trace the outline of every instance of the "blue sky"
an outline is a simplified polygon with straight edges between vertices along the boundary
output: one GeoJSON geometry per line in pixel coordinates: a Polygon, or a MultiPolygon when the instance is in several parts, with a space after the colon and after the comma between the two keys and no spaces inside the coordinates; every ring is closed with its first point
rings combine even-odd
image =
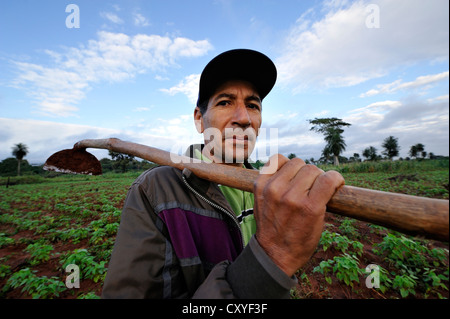
{"type": "MultiPolygon", "coordinates": [[[[361,154],[366,147],[373,146],[381,153],[383,140],[391,135],[399,139],[401,157],[406,157],[411,146],[417,143],[425,144],[425,151],[440,155],[449,155],[449,4],[447,0],[345,1],[268,0],[118,1],[32,1],[0,1],[0,160],[9,157],[14,144],[25,143],[30,148],[26,159],[31,163],[43,163],[48,156],[61,149],[69,148],[80,139],[113,137],[179,152],[193,142],[202,142],[202,137],[196,133],[193,120],[199,74],[207,63],[220,52],[236,48],[256,49],[271,57],[279,70],[276,86],[263,102],[263,127],[266,131],[252,159],[262,159],[273,152],[285,154],[293,153],[304,159],[319,158],[324,145],[322,136],[309,130],[308,119],[319,117],[337,117],[352,124],[343,134],[348,148],[343,155],[361,154]],[[68,4],[75,4],[79,10],[79,28],[67,28],[66,21],[74,11],[65,12],[68,4]]],[[[107,151],[95,150],[94,154],[100,158],[107,155],[107,151]]]]}

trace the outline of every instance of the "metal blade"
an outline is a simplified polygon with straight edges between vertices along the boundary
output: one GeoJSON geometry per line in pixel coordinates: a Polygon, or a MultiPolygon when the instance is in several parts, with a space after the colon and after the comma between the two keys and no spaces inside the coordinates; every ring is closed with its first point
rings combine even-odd
{"type": "Polygon", "coordinates": [[[66,149],[53,154],[47,160],[43,167],[44,170],[60,172],[65,173],[80,174],[93,175],[102,175],[102,170],[101,165],[97,158],[93,155],[91,153],[87,152],[85,148],[79,148],[75,149],[66,149]]]}

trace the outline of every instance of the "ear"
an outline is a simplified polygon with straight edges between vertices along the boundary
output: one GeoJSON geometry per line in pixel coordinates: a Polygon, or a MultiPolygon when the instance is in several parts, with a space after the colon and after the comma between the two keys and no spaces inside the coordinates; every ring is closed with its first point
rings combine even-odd
{"type": "Polygon", "coordinates": [[[200,111],[199,107],[196,107],[194,111],[194,118],[195,126],[198,132],[198,133],[202,134],[204,130],[203,117],[200,111]]]}

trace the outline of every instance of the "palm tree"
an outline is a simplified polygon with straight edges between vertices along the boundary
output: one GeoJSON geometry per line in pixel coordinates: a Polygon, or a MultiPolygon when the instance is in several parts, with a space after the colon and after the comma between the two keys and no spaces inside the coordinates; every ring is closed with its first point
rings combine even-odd
{"type": "Polygon", "coordinates": [[[20,171],[21,163],[22,159],[26,156],[28,152],[28,148],[25,144],[19,143],[13,147],[12,155],[15,156],[18,162],[17,175],[20,176],[20,171]]]}
{"type": "Polygon", "coordinates": [[[399,152],[399,150],[398,139],[392,136],[390,136],[384,140],[382,146],[384,149],[385,150],[381,153],[384,155],[388,156],[391,161],[393,157],[398,156],[399,152]]]}
{"type": "Polygon", "coordinates": [[[316,118],[313,120],[309,120],[309,123],[313,125],[309,130],[324,134],[324,138],[327,143],[323,151],[323,155],[326,159],[329,156],[333,155],[334,161],[334,165],[339,166],[339,155],[345,150],[346,146],[342,133],[345,131],[341,128],[344,126],[351,126],[351,124],[344,122],[340,119],[336,118],[316,118]]]}
{"type": "Polygon", "coordinates": [[[375,147],[371,146],[365,149],[364,150],[362,154],[365,157],[369,160],[371,161],[375,161],[377,158],[377,149],[375,147]]]}
{"type": "Polygon", "coordinates": [[[346,148],[346,144],[342,136],[343,130],[339,128],[329,128],[325,134],[324,138],[327,143],[324,150],[327,154],[333,155],[334,163],[335,166],[339,166],[339,156],[346,148]]]}

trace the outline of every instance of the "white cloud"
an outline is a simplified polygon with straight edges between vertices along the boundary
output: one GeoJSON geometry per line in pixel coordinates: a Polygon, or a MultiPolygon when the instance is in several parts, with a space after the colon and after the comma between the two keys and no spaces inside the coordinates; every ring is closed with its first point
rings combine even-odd
{"type": "MultiPolygon", "coordinates": [[[[439,155],[448,156],[449,152],[449,101],[448,94],[427,99],[423,96],[418,95],[396,100],[383,100],[354,108],[338,117],[353,125],[346,128],[343,134],[347,147],[343,155],[349,157],[356,153],[361,154],[366,147],[373,146],[378,149],[378,154],[381,154],[383,140],[391,134],[399,139],[400,149],[400,156],[406,157],[411,145],[422,143],[426,146],[426,151],[439,155]]],[[[291,117],[286,114],[282,117],[274,117],[263,123],[263,127],[267,129],[278,129],[278,152],[287,156],[291,152],[304,159],[319,158],[325,145],[323,135],[310,131],[310,126],[306,118],[317,117],[301,113],[291,117]]],[[[326,113],[316,115],[320,117],[331,114],[326,113]]]]}
{"type": "Polygon", "coordinates": [[[29,149],[29,154],[24,158],[33,164],[41,164],[53,153],[63,149],[72,148],[76,141],[86,138],[104,138],[116,136],[120,134],[119,130],[94,127],[83,125],[68,124],[34,120],[0,118],[0,158],[3,159],[12,156],[10,150],[13,145],[19,143],[23,143],[27,145],[29,149]]]}
{"type": "Polygon", "coordinates": [[[143,14],[138,13],[134,13],[133,16],[133,22],[135,26],[143,27],[147,26],[151,25],[150,24],[147,18],[142,15],[143,14]]]}
{"type": "Polygon", "coordinates": [[[89,40],[87,44],[65,49],[63,52],[45,51],[51,60],[48,66],[26,62],[12,61],[17,68],[18,75],[11,84],[15,87],[23,89],[33,97],[37,104],[38,111],[46,115],[62,117],[75,115],[78,109],[75,105],[83,99],[93,83],[105,81],[110,82],[120,82],[134,77],[139,74],[151,71],[160,71],[167,67],[175,66],[178,59],[202,56],[212,49],[211,44],[206,40],[197,41],[186,38],[173,38],[154,35],[138,34],[134,36],[129,36],[123,33],[116,33],[100,31],[96,40],[89,40]]]}
{"type": "Polygon", "coordinates": [[[349,115],[344,117],[343,120],[352,124],[345,132],[346,142],[348,146],[347,150],[351,155],[355,152],[360,153],[368,146],[373,146],[381,151],[381,144],[384,139],[391,135],[399,138],[399,143],[401,147],[401,156],[406,157],[410,146],[419,143],[425,144],[427,151],[442,155],[449,155],[449,149],[448,141],[449,131],[448,123],[449,117],[448,98],[440,97],[426,100],[416,96],[407,98],[400,101],[382,101],[348,112],[349,115]]]}
{"type": "Polygon", "coordinates": [[[446,101],[448,104],[449,100],[449,96],[448,94],[446,95],[440,96],[433,98],[428,99],[427,102],[430,103],[444,101],[446,101]]]}
{"type": "Polygon", "coordinates": [[[106,19],[111,22],[115,24],[123,24],[124,21],[114,13],[110,12],[101,12],[100,15],[102,18],[106,19]]]}
{"type": "Polygon", "coordinates": [[[191,103],[195,105],[197,101],[198,95],[198,91],[200,76],[200,74],[192,74],[188,76],[187,76],[180,82],[175,86],[168,89],[161,89],[161,91],[166,93],[170,95],[174,95],[180,93],[185,94],[188,98],[191,103]]]}
{"type": "Polygon", "coordinates": [[[137,107],[132,110],[135,112],[146,112],[151,110],[153,108],[151,107],[137,107]]]}
{"type": "Polygon", "coordinates": [[[392,93],[399,90],[407,89],[411,89],[426,86],[424,87],[428,87],[432,84],[449,78],[449,70],[441,73],[437,74],[422,76],[417,77],[414,81],[406,82],[403,84],[401,80],[397,80],[391,83],[383,84],[378,84],[376,89],[372,89],[360,95],[360,97],[367,97],[383,93],[392,93]]]}
{"type": "Polygon", "coordinates": [[[73,105],[85,97],[85,92],[88,88],[88,84],[79,73],[73,71],[55,68],[48,68],[43,66],[30,63],[20,62],[14,62],[20,74],[10,85],[17,88],[28,87],[28,92],[39,104],[39,112],[49,116],[58,116],[65,117],[74,115],[78,108],[73,105]],[[31,87],[27,86],[31,83],[31,87]]]}
{"type": "MultiPolygon", "coordinates": [[[[12,157],[11,148],[18,143],[25,143],[28,147],[29,153],[25,158],[30,164],[42,164],[52,154],[63,149],[71,149],[76,142],[85,139],[92,139],[109,138],[113,137],[132,142],[151,146],[169,151],[175,150],[179,153],[183,153],[186,148],[194,141],[200,137],[196,132],[193,123],[193,117],[183,115],[178,118],[180,121],[171,122],[167,120],[159,120],[160,125],[151,127],[147,124],[142,125],[137,132],[130,130],[123,130],[73,124],[59,123],[54,122],[24,119],[20,119],[0,118],[0,160],[4,159],[8,157],[12,157]]],[[[108,157],[108,150],[87,149],[98,158],[108,157]]]]}
{"type": "Polygon", "coordinates": [[[276,62],[278,67],[280,83],[291,86],[296,91],[314,88],[344,87],[354,85],[386,74],[391,70],[401,65],[407,65],[423,61],[448,60],[449,35],[448,30],[448,2],[439,0],[428,1],[414,0],[399,0],[393,1],[383,0],[365,1],[361,0],[356,2],[338,1],[327,2],[322,9],[325,14],[321,20],[316,20],[316,10],[309,10],[297,20],[280,48],[280,57],[276,62]],[[368,28],[365,23],[369,13],[365,10],[372,3],[380,8],[380,28],[368,28]]]}
{"type": "Polygon", "coordinates": [[[355,109],[348,112],[351,115],[345,117],[344,121],[360,127],[367,127],[374,128],[374,126],[379,125],[385,118],[385,116],[394,110],[402,106],[402,103],[398,101],[393,101],[387,100],[385,101],[375,102],[364,107],[355,109]]]}

